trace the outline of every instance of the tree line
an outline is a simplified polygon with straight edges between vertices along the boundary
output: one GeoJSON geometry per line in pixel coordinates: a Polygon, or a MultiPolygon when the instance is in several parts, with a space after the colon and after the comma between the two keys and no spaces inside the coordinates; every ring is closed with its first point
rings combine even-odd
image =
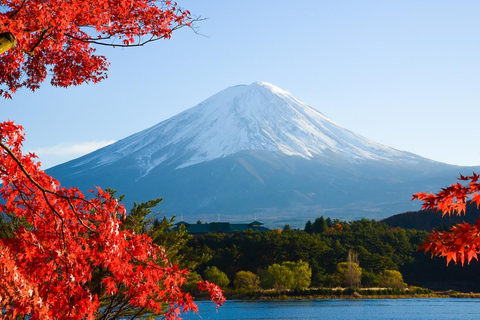
{"type": "Polygon", "coordinates": [[[291,289],[313,287],[383,287],[404,288],[408,285],[427,287],[436,290],[477,291],[480,278],[477,274],[478,263],[474,262],[470,265],[463,268],[451,264],[447,267],[444,259],[432,258],[417,249],[428,239],[428,231],[393,227],[381,222],[365,219],[349,222],[319,217],[313,221],[307,221],[303,229],[293,229],[286,224],[282,229],[271,230],[263,233],[250,231],[232,234],[210,233],[196,237],[184,233],[185,245],[179,252],[190,253],[190,259],[194,258],[195,265],[187,266],[199,277],[215,282],[226,290],[291,289]],[[296,277],[306,279],[300,281],[296,277]]]}

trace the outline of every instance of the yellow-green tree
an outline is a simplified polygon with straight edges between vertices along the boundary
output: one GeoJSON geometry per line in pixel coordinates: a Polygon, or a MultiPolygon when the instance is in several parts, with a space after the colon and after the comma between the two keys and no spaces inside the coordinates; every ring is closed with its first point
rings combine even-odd
{"type": "Polygon", "coordinates": [[[274,289],[281,290],[288,289],[292,287],[294,282],[293,277],[293,272],[286,266],[278,264],[273,264],[266,269],[262,274],[261,281],[262,287],[266,289],[274,289]]]}
{"type": "Polygon", "coordinates": [[[391,288],[396,288],[403,289],[407,286],[403,279],[403,278],[402,274],[398,271],[394,270],[385,270],[380,273],[380,283],[382,287],[391,288]]]}
{"type": "Polygon", "coordinates": [[[263,287],[267,289],[275,288],[276,289],[302,289],[310,287],[312,271],[307,262],[301,260],[297,262],[286,261],[281,264],[274,264],[270,266],[262,273],[261,282],[263,287]]]}
{"type": "Polygon", "coordinates": [[[343,282],[346,287],[359,287],[361,283],[362,269],[359,265],[358,256],[357,254],[350,250],[347,258],[347,262],[342,262],[337,265],[337,270],[343,282]]]}
{"type": "Polygon", "coordinates": [[[291,270],[293,274],[293,283],[290,289],[304,289],[310,287],[311,281],[312,271],[309,265],[306,261],[299,260],[298,262],[293,262],[287,261],[281,264],[291,270]]]}
{"type": "Polygon", "coordinates": [[[249,271],[240,271],[236,273],[234,283],[235,290],[240,293],[246,293],[255,291],[260,289],[260,280],[259,276],[249,271]]]}

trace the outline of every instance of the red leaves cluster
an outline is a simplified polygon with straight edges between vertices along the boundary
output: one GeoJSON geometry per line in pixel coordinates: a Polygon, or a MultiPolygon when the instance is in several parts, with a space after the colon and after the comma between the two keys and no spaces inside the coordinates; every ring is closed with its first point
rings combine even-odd
{"type": "MultiPolygon", "coordinates": [[[[98,188],[94,197],[88,200],[77,188],[62,189],[58,182],[39,169],[39,165],[33,161],[34,155],[23,155],[21,151],[23,140],[22,128],[10,122],[0,123],[0,178],[2,182],[0,211],[24,219],[25,225],[17,229],[13,238],[0,238],[0,318],[8,318],[23,314],[32,319],[93,319],[100,306],[101,295],[111,295],[121,290],[130,305],[147,309],[156,314],[165,314],[167,319],[174,319],[180,312],[197,309],[191,296],[181,291],[187,272],[170,263],[161,248],[155,245],[148,236],[119,228],[125,215],[124,207],[107,192],[98,188]],[[94,271],[102,270],[101,290],[94,293],[90,285],[94,271]]],[[[208,291],[212,299],[218,304],[222,304],[224,300],[221,289],[206,282],[199,286],[208,291]]]]}
{"type": "Polygon", "coordinates": [[[223,291],[216,285],[215,284],[205,280],[206,281],[199,282],[197,286],[200,291],[206,291],[208,294],[209,298],[213,301],[217,302],[217,309],[219,305],[222,305],[225,300],[223,296],[223,291]]]}
{"type": "Polygon", "coordinates": [[[173,30],[183,26],[190,26],[192,19],[189,12],[178,8],[176,4],[169,1],[139,0],[51,0],[44,1],[36,0],[31,1],[21,0],[0,0],[0,34],[12,34],[17,45],[0,55],[0,86],[0,94],[7,98],[19,88],[24,87],[34,90],[44,81],[48,71],[52,76],[51,84],[63,87],[80,84],[84,82],[97,82],[105,78],[108,64],[104,56],[96,55],[92,45],[121,46],[142,45],[151,41],[170,38],[173,30]]]}
{"type": "MultiPolygon", "coordinates": [[[[463,266],[466,260],[468,264],[473,259],[478,260],[478,255],[480,251],[480,220],[474,226],[467,223],[459,224],[453,227],[449,231],[439,232],[434,232],[420,248],[427,252],[431,252],[432,256],[439,256],[446,257],[447,265],[452,259],[455,263],[460,262],[463,266]]],[[[424,202],[422,209],[440,210],[443,215],[459,214],[465,213],[467,201],[471,201],[479,206],[480,204],[480,175],[474,173],[470,176],[460,176],[459,180],[464,182],[463,184],[459,182],[443,189],[436,194],[418,193],[413,196],[413,199],[417,199],[424,202]]]]}

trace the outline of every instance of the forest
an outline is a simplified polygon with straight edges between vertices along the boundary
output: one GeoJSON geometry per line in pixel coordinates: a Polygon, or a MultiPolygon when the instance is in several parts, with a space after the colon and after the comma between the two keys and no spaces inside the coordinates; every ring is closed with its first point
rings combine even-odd
{"type": "MultiPolygon", "coordinates": [[[[349,222],[320,217],[311,222],[307,221],[304,229],[293,229],[288,226],[266,232],[247,231],[233,234],[213,233],[193,237],[184,231],[172,232],[169,236],[183,239],[177,249],[178,262],[193,271],[194,277],[202,277],[219,285],[227,291],[252,291],[258,289],[295,289],[311,287],[316,288],[357,287],[369,288],[374,287],[387,287],[401,289],[411,285],[436,290],[456,290],[464,292],[480,292],[479,264],[475,260],[463,267],[452,262],[447,266],[445,258],[434,257],[417,249],[428,239],[429,231],[392,227],[383,222],[365,219],[349,222]],[[296,278],[309,278],[303,281],[303,285],[296,284],[296,278]]],[[[162,223],[157,222],[153,225],[172,224],[165,219],[162,223]]]]}

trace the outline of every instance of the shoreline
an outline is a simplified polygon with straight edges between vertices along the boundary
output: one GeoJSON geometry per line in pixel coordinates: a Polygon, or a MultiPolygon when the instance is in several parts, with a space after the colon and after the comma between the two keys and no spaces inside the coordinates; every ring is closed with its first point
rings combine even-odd
{"type": "Polygon", "coordinates": [[[470,299],[480,299],[480,294],[475,293],[473,294],[464,293],[458,294],[417,294],[395,295],[339,295],[321,295],[299,296],[284,296],[273,297],[261,296],[254,298],[249,298],[236,296],[226,299],[229,300],[253,300],[251,301],[262,300],[266,301],[269,300],[317,300],[326,299],[324,300],[333,299],[349,299],[353,300],[370,299],[412,299],[447,298],[470,299]]]}
{"type": "Polygon", "coordinates": [[[244,293],[226,292],[225,295],[228,300],[303,300],[326,299],[418,299],[439,298],[480,299],[480,293],[465,293],[452,290],[446,291],[434,291],[427,289],[420,288],[410,289],[364,289],[344,288],[330,289],[325,288],[321,289],[310,289],[294,291],[260,291],[249,293],[244,293]]]}

